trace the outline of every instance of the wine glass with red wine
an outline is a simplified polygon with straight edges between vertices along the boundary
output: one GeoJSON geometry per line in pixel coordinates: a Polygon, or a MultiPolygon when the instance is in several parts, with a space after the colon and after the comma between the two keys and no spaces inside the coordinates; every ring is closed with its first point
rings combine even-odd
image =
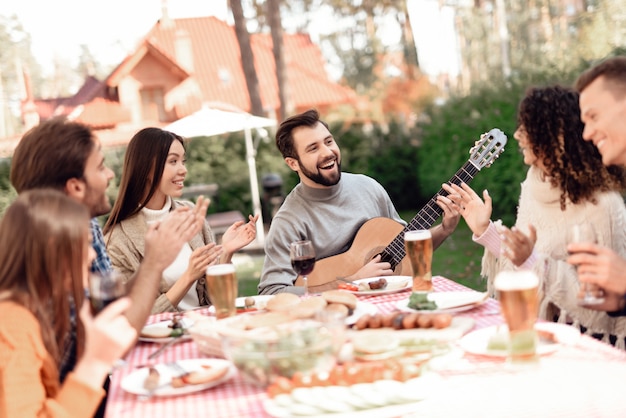
{"type": "Polygon", "coordinates": [[[307,276],[312,272],[315,264],[315,251],[312,243],[308,240],[294,241],[290,245],[290,258],[292,267],[297,274],[302,277],[304,285],[305,295],[308,295],[308,280],[307,276]]]}
{"type": "Polygon", "coordinates": [[[114,271],[109,272],[91,272],[89,276],[89,297],[91,304],[92,315],[96,315],[108,305],[119,298],[126,295],[126,287],[122,275],[114,271]]]}

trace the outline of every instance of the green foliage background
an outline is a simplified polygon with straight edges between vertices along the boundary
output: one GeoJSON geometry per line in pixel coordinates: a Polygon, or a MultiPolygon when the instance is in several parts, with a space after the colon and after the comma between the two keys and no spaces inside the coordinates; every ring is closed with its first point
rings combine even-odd
{"type": "MultiPolygon", "coordinates": [[[[479,87],[463,97],[453,97],[441,105],[433,104],[427,106],[418,124],[413,129],[393,121],[384,126],[338,123],[331,124],[331,129],[341,148],[344,170],[368,175],[376,179],[386,188],[399,211],[416,211],[438,192],[443,182],[447,181],[468,159],[470,149],[481,134],[495,127],[501,129],[509,138],[504,152],[494,164],[478,173],[471,185],[476,191],[489,190],[494,202],[493,219],[501,218],[507,225],[514,221],[520,184],[527,172],[512,135],[516,127],[517,106],[527,86],[559,83],[569,85],[588,63],[583,63],[566,73],[550,69],[535,73],[515,76],[505,82],[479,87]]],[[[186,185],[213,183],[219,185],[219,194],[213,198],[209,213],[231,210],[238,210],[245,214],[252,211],[250,185],[243,132],[216,137],[194,138],[188,144],[188,175],[186,185]]],[[[278,173],[284,179],[283,192],[288,193],[298,181],[297,176],[286,166],[273,141],[274,133],[266,140],[254,139],[257,144],[256,164],[259,179],[270,173],[278,173]]],[[[15,197],[15,192],[9,184],[9,161],[1,161],[0,166],[0,214],[15,197]]],[[[117,174],[109,193],[112,200],[116,197],[125,149],[107,150],[107,163],[117,174]]]]}

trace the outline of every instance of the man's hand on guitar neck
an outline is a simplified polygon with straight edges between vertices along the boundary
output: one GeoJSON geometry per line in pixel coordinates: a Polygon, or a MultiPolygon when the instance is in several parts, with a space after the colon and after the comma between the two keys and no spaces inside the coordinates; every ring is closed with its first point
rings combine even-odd
{"type": "Polygon", "coordinates": [[[433,241],[433,248],[436,249],[457,227],[461,217],[458,207],[447,197],[439,195],[436,200],[436,204],[443,210],[443,220],[438,226],[431,228],[431,232],[433,241]]]}

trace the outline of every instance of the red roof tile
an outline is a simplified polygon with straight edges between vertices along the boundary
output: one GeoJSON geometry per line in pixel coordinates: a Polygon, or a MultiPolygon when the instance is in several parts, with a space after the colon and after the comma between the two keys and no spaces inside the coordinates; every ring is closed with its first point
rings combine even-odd
{"type": "MultiPolygon", "coordinates": [[[[163,25],[159,22],[148,33],[146,40],[172,56],[176,56],[176,38],[187,34],[191,42],[193,70],[189,70],[200,85],[204,101],[217,101],[229,103],[250,112],[250,105],[236,35],[233,27],[214,17],[201,17],[197,18],[173,19],[170,25],[163,25]]],[[[284,34],[284,48],[288,79],[288,88],[294,105],[298,108],[333,103],[346,103],[355,101],[355,93],[351,90],[329,81],[325,67],[325,62],[319,49],[306,34],[284,34]]],[[[251,34],[251,42],[263,106],[267,109],[274,109],[278,107],[278,96],[271,36],[267,34],[251,34]]]]}

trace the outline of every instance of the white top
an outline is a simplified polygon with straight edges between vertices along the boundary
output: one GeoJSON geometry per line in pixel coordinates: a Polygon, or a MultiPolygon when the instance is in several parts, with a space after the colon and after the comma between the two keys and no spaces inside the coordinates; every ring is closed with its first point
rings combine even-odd
{"type": "MultiPolygon", "coordinates": [[[[183,274],[187,270],[192,250],[189,243],[185,243],[182,247],[174,262],[167,267],[163,273],[163,278],[167,284],[171,287],[183,274]]],[[[154,222],[162,220],[170,211],[172,203],[171,198],[168,198],[163,208],[159,210],[155,210],[144,207],[141,210],[145,217],[148,225],[154,222]]],[[[195,286],[191,286],[179,303],[177,307],[182,310],[187,310],[199,307],[199,301],[197,291],[195,286]]]]}

